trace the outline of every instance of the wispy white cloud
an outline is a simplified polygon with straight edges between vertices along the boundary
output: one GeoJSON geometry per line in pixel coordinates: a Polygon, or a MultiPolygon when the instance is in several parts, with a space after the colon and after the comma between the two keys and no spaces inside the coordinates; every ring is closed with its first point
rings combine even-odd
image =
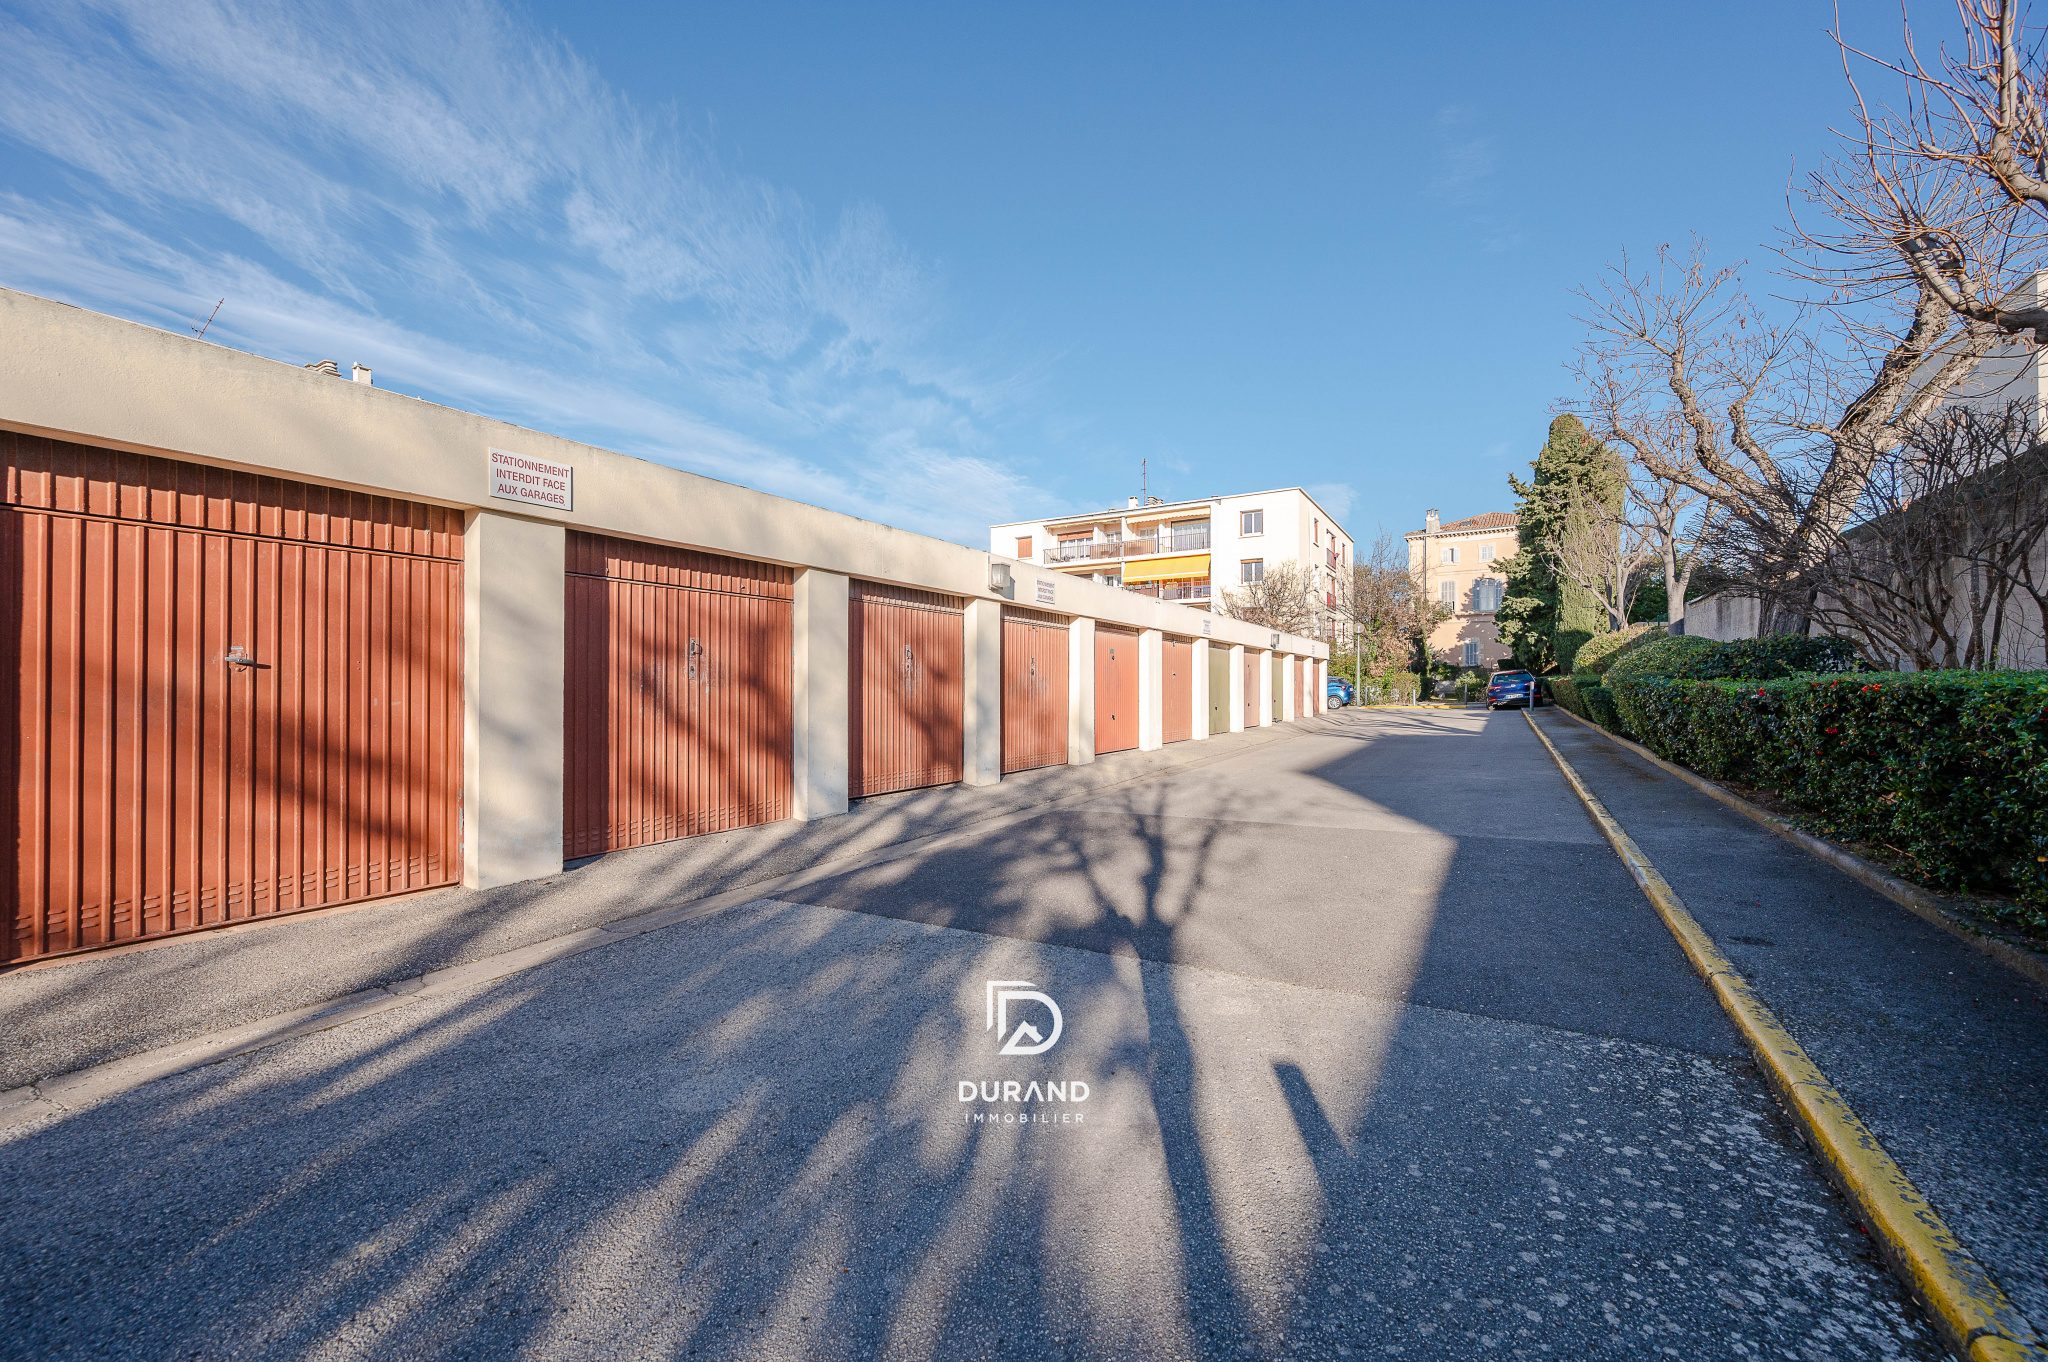
{"type": "Polygon", "coordinates": [[[1357,498],[1356,489],[1347,483],[1323,483],[1309,486],[1305,490],[1342,526],[1347,524],[1357,498]]]}
{"type": "Polygon", "coordinates": [[[1478,130],[1483,125],[1476,110],[1453,104],[1439,110],[1433,120],[1438,167],[1430,186],[1440,200],[1449,203],[1469,203],[1480,197],[1485,182],[1497,167],[1498,161],[1492,137],[1478,130]]]}
{"type": "Polygon", "coordinates": [[[872,205],[855,205],[824,223],[792,192],[727,170],[704,137],[670,117],[635,108],[559,40],[480,0],[294,7],[117,0],[12,8],[0,0],[0,41],[13,55],[0,94],[0,133],[49,175],[49,191],[0,199],[0,268],[7,283],[175,329],[228,295],[209,338],[286,358],[362,360],[397,385],[792,496],[972,542],[1040,495],[995,456],[992,431],[1030,396],[1027,373],[996,373],[946,352],[941,283],[872,205]]]}

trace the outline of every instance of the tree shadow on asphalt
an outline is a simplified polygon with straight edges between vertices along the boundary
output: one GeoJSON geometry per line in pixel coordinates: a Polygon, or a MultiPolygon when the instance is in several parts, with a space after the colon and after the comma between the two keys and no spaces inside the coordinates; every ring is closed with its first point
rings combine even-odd
{"type": "MultiPolygon", "coordinates": [[[[490,986],[162,1082],[8,1140],[0,1153],[0,1325],[17,1355],[250,1356],[1048,1357],[1279,1356],[1361,1297],[1314,1253],[1325,1216],[1369,1200],[1372,1178],[1298,1063],[1270,1071],[1315,1171],[1298,1243],[1249,1251],[1233,1234],[1225,1157],[1197,1108],[1200,1033],[1164,965],[1200,965],[1226,875],[1261,835],[1226,817],[1164,816],[1162,788],[1141,786],[1094,805],[1009,825],[976,844],[908,858],[816,896],[830,908],[753,904],[602,948],[490,986]],[[995,1073],[978,1009],[984,978],[1031,978],[1092,1024],[1070,1035],[1058,1073],[1085,1077],[1137,1133],[1111,1148],[1133,1163],[1103,1165],[1063,1132],[964,1122],[953,1084],[995,1073]],[[1272,1292],[1273,1274],[1309,1286],[1307,1299],[1272,1292]]],[[[1361,747],[1310,773],[1355,790],[1361,747]]]]}

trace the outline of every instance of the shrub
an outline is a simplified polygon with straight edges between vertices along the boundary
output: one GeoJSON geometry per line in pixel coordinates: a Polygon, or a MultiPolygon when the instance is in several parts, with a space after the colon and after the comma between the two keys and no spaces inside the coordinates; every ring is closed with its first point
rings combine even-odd
{"type": "Polygon", "coordinates": [[[1614,677],[1607,690],[1628,730],[1658,754],[1713,776],[1776,792],[1816,817],[1824,832],[1892,850],[1911,866],[1914,879],[1959,892],[2010,892],[2022,906],[2006,916],[2035,930],[2048,930],[2048,676],[2038,672],[1948,672],[1797,676],[1762,681],[1700,680],[1643,674],[1614,677]]]}
{"type": "Polygon", "coordinates": [[[1367,676],[1357,700],[1358,704],[1412,703],[1418,698],[1419,676],[1412,672],[1383,672],[1367,676]]]}
{"type": "Polygon", "coordinates": [[[1803,673],[1845,673],[1858,670],[1861,665],[1853,645],[1841,638],[1780,634],[1721,643],[1715,656],[1715,665],[1724,669],[1714,675],[1737,678],[1769,679],[1803,673]]]}
{"type": "Polygon", "coordinates": [[[1657,639],[1627,650],[1609,663],[1603,679],[1610,683],[1624,676],[1645,675],[1671,676],[1684,673],[1690,665],[1711,655],[1722,646],[1713,640],[1692,636],[1680,636],[1657,639]]]}
{"type": "Polygon", "coordinates": [[[1579,648],[1574,661],[1575,673],[1587,673],[1597,677],[1605,672],[1616,658],[1639,643],[1652,638],[1664,637],[1664,627],[1660,624],[1644,623],[1632,625],[1621,631],[1596,637],[1579,648]]]}
{"type": "Polygon", "coordinates": [[[1613,692],[1603,684],[1583,688],[1582,694],[1588,718],[1608,730],[1619,733],[1624,731],[1623,723],[1619,715],[1613,692]]]}
{"type": "Polygon", "coordinates": [[[1723,643],[1695,636],[1655,639],[1624,649],[1604,668],[1608,681],[1624,675],[1654,675],[1685,679],[1771,679],[1803,673],[1839,674],[1854,671],[1861,666],[1852,644],[1838,638],[1783,634],[1723,643]]]}
{"type": "Polygon", "coordinates": [[[1589,685],[1598,685],[1597,678],[1591,678],[1581,672],[1570,677],[1551,677],[1553,697],[1560,706],[1581,717],[1591,719],[1582,697],[1584,689],[1589,685]]]}
{"type": "Polygon", "coordinates": [[[1551,684],[1554,697],[1560,706],[1579,716],[1617,733],[1623,731],[1611,692],[1602,683],[1600,677],[1581,671],[1570,677],[1553,678],[1551,684]]]}

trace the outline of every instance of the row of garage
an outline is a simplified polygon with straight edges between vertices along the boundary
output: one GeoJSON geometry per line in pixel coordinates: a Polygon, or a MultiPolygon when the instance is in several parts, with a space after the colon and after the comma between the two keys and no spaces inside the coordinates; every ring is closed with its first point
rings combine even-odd
{"type": "MultiPolygon", "coordinates": [[[[14,760],[18,851],[5,870],[15,908],[4,959],[13,961],[456,883],[462,874],[464,548],[462,512],[38,437],[0,433],[10,448],[4,536],[6,635],[20,650],[5,741],[14,760]]],[[[792,800],[792,568],[569,530],[565,560],[563,855],[569,859],[788,818],[792,800]]],[[[855,799],[962,779],[968,602],[939,593],[856,579],[848,599],[848,794],[855,799]]],[[[1001,623],[1001,769],[1005,774],[1069,760],[1073,628],[1063,615],[1004,606],[1001,623]]],[[[1208,697],[1204,732],[1229,730],[1231,695],[1244,696],[1240,725],[1257,723],[1258,666],[1283,667],[1282,657],[1243,650],[1244,685],[1230,685],[1231,651],[1209,651],[1207,685],[1195,686],[1196,640],[1167,635],[1161,647],[1158,732],[1165,743],[1192,738],[1198,693],[1208,697]]],[[[1093,631],[1094,751],[1140,747],[1140,634],[1100,623],[1093,631]]],[[[1269,688],[1276,720],[1290,682],[1306,714],[1313,666],[1295,664],[1269,688]]]]}

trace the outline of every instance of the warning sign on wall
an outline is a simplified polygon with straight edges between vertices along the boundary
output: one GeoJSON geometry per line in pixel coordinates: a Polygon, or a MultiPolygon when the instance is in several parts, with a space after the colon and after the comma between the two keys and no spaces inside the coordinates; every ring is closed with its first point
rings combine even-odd
{"type": "Polygon", "coordinates": [[[489,494],[494,497],[519,501],[563,511],[572,510],[573,467],[494,448],[489,448],[489,494]]]}

